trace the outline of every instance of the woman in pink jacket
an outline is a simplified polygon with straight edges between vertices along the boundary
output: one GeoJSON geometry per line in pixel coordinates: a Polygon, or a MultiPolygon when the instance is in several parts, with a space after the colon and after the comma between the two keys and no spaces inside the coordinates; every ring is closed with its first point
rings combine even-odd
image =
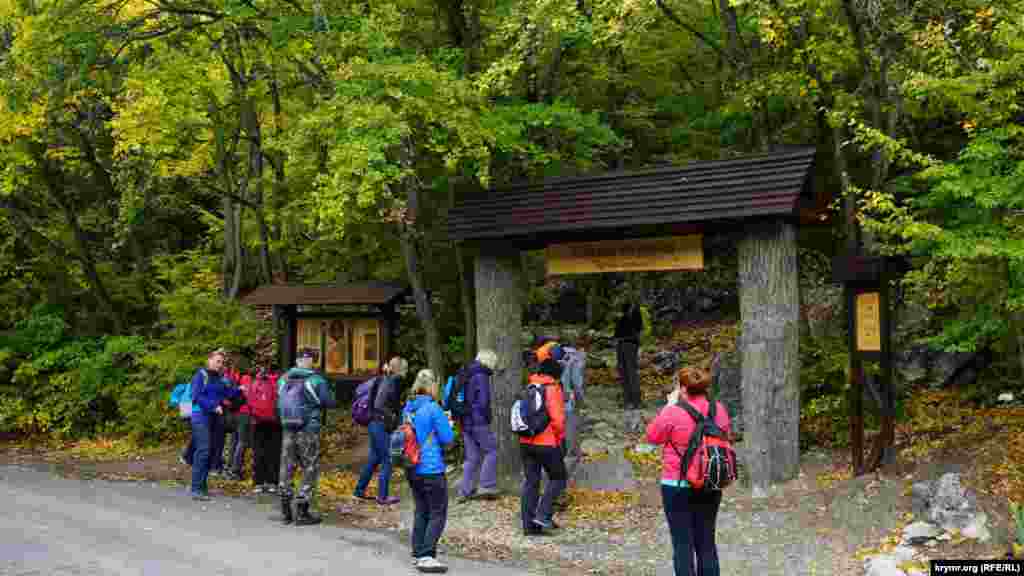
{"type": "MultiPolygon", "coordinates": [[[[672,537],[674,570],[676,576],[689,576],[695,573],[704,576],[719,576],[720,571],[715,539],[715,523],[721,500],[721,491],[708,489],[692,490],[685,479],[686,475],[681,469],[682,460],[696,424],[691,416],[676,403],[666,406],[647,427],[646,436],[648,443],[662,446],[662,485],[663,504],[672,537]]],[[[707,394],[710,379],[707,373],[697,369],[685,368],[679,371],[679,399],[687,401],[705,416],[710,412],[707,394]]],[[[727,409],[717,400],[715,422],[727,434],[732,435],[727,409]]]]}

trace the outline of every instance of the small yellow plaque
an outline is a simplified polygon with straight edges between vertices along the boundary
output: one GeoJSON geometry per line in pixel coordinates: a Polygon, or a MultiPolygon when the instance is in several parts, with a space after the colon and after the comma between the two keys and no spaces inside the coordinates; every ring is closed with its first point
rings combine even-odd
{"type": "Polygon", "coordinates": [[[858,351],[871,352],[881,352],[881,319],[880,296],[878,292],[856,294],[855,318],[856,328],[856,346],[858,351]]]}
{"type": "Polygon", "coordinates": [[[702,235],[694,235],[593,242],[560,244],[549,246],[546,250],[547,275],[583,274],[613,272],[687,270],[703,270],[703,252],[702,235]]]}

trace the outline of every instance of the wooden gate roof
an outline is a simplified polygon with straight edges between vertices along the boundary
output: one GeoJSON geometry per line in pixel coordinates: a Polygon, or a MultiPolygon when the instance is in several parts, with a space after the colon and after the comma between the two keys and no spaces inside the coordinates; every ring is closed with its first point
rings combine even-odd
{"type": "Polygon", "coordinates": [[[461,241],[513,241],[521,248],[577,239],[606,239],[657,234],[699,229],[701,224],[734,222],[752,218],[797,216],[801,201],[810,201],[815,148],[797,148],[782,152],[754,155],[719,161],[700,161],[677,167],[564,178],[494,189],[464,198],[449,211],[447,227],[449,239],[461,241]]]}
{"type": "Polygon", "coordinates": [[[240,299],[243,303],[251,305],[387,305],[407,293],[408,287],[402,284],[381,281],[347,284],[274,284],[260,286],[240,299]]]}

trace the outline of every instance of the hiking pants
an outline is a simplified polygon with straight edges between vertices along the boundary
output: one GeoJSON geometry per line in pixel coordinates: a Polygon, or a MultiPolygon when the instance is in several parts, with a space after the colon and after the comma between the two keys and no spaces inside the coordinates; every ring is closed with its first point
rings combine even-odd
{"type": "Polygon", "coordinates": [[[320,439],[319,432],[310,432],[302,430],[292,430],[284,429],[282,439],[282,451],[281,466],[279,472],[279,492],[282,497],[292,498],[293,494],[292,478],[296,466],[302,467],[302,479],[300,488],[295,500],[299,503],[310,503],[314,497],[317,487],[320,468],[320,439]]]}
{"type": "Polygon", "coordinates": [[[254,420],[253,429],[253,484],[257,486],[269,484],[277,485],[279,481],[279,473],[281,460],[282,438],[282,430],[280,424],[276,422],[259,422],[254,420]]]}
{"type": "Polygon", "coordinates": [[[237,427],[233,436],[233,440],[231,448],[229,452],[231,456],[231,470],[237,477],[241,478],[244,472],[245,454],[252,444],[253,440],[252,419],[250,415],[240,413],[237,417],[237,427]]]}
{"type": "Polygon", "coordinates": [[[224,422],[224,416],[215,413],[207,415],[209,424],[210,441],[209,446],[210,452],[209,465],[209,470],[222,472],[224,469],[224,453],[226,438],[226,432],[224,422]]]}
{"type": "Polygon", "coordinates": [[[521,514],[524,531],[533,528],[532,521],[536,519],[549,523],[552,519],[554,502],[567,486],[567,473],[561,449],[556,447],[521,444],[521,455],[525,473],[521,501],[521,514]],[[538,499],[542,468],[549,478],[538,506],[538,499]]]}
{"type": "Polygon", "coordinates": [[[670,530],[673,547],[674,576],[720,576],[720,569],[715,540],[715,524],[722,496],[721,490],[704,490],[696,491],[689,488],[662,485],[663,504],[670,530]]]}
{"type": "Polygon", "coordinates": [[[479,484],[482,489],[494,489],[497,485],[497,442],[495,433],[486,425],[480,426],[464,426],[463,431],[463,436],[465,456],[462,482],[460,486],[460,493],[464,496],[470,496],[475,492],[479,472],[479,484]]]}
{"type": "Polygon", "coordinates": [[[638,408],[641,404],[641,394],[638,370],[638,354],[639,350],[638,343],[634,341],[620,339],[617,344],[617,361],[620,378],[623,388],[624,404],[626,408],[638,408]]]}
{"type": "Polygon", "coordinates": [[[390,454],[390,442],[389,435],[383,422],[375,419],[368,424],[369,440],[369,459],[362,471],[355,490],[356,494],[364,495],[375,470],[379,467],[378,490],[377,499],[381,500],[387,498],[392,469],[390,454]]]}
{"type": "Polygon", "coordinates": [[[211,454],[210,450],[211,444],[211,424],[212,418],[193,417],[192,426],[192,440],[194,444],[194,449],[192,471],[191,493],[195,495],[208,494],[208,489],[207,481],[210,468],[211,454]]]}
{"type": "Polygon", "coordinates": [[[437,544],[446,526],[448,499],[447,479],[445,474],[423,474],[409,473],[408,480],[415,504],[414,522],[411,538],[412,553],[415,558],[428,557],[436,557],[437,551],[437,544]]]}

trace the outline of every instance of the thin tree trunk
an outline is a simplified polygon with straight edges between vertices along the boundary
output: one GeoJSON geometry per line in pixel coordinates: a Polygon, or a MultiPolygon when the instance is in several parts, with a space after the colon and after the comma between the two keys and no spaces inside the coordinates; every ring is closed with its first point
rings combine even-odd
{"type": "Polygon", "coordinates": [[[496,351],[498,359],[497,369],[492,379],[492,416],[498,443],[498,471],[499,483],[507,490],[517,490],[520,476],[519,442],[510,428],[510,409],[523,384],[521,339],[523,298],[521,285],[523,274],[519,251],[511,250],[507,252],[480,252],[475,260],[476,314],[479,347],[496,351]]]}
{"type": "Polygon", "coordinates": [[[261,282],[266,283],[271,283],[273,278],[273,266],[270,256],[270,235],[264,212],[263,176],[264,168],[262,146],[262,133],[260,123],[253,102],[247,98],[244,102],[241,114],[244,129],[247,136],[249,154],[247,187],[251,192],[251,200],[253,204],[260,236],[259,259],[261,282]]]}
{"type": "MultiPolygon", "coordinates": [[[[427,291],[424,273],[420,261],[420,254],[422,231],[417,217],[419,205],[419,183],[415,175],[406,179],[404,185],[406,190],[408,206],[412,220],[401,224],[400,241],[418,317],[424,329],[426,337],[426,348],[429,367],[433,371],[439,382],[445,380],[444,366],[440,333],[437,326],[431,298],[427,291]]],[[[406,142],[402,148],[402,165],[406,168],[414,168],[415,164],[411,143],[406,142]]],[[[436,395],[438,390],[431,391],[436,395]]]]}
{"type": "Polygon", "coordinates": [[[799,390],[799,290],[796,234],[794,225],[784,220],[745,225],[746,234],[739,244],[739,285],[742,326],[741,341],[745,456],[754,497],[766,496],[770,483],[782,482],[794,478],[799,470],[799,421],[800,413],[799,390]]]}

